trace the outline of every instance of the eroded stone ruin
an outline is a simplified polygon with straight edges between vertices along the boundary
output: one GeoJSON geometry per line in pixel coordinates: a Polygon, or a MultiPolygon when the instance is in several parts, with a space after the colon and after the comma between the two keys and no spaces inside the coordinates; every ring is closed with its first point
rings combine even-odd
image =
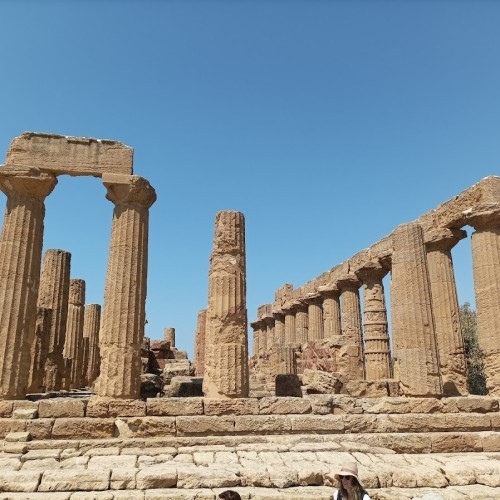
{"type": "Polygon", "coordinates": [[[331,499],[335,475],[346,460],[357,461],[364,484],[373,500],[414,498],[453,499],[463,498],[490,499],[500,496],[499,381],[500,311],[500,177],[489,177],[414,221],[397,227],[391,234],[297,289],[288,283],[276,291],[274,302],[260,306],[253,324],[253,354],[249,359],[247,339],[245,230],[243,214],[231,210],[217,213],[210,266],[207,308],[198,312],[194,364],[176,346],[176,329],[166,327],[162,341],[144,338],[149,209],[157,197],[147,180],[132,173],[132,149],[116,141],[26,133],[13,140],[0,171],[0,187],[8,199],[0,241],[0,433],[4,450],[0,453],[0,499],[216,499],[220,491],[230,488],[239,491],[243,499],[331,499]],[[101,177],[114,208],[104,304],[85,304],[85,280],[71,277],[71,255],[63,250],[48,249],[42,262],[44,203],[63,174],[101,177]],[[472,246],[478,327],[489,391],[489,396],[468,396],[463,336],[460,327],[451,248],[466,236],[463,226],[473,226],[472,246]],[[382,278],[391,273],[391,308],[388,312],[382,278]],[[80,393],[78,397],[47,397],[69,394],[90,386],[96,395],[80,393]],[[26,399],[27,392],[39,392],[40,400],[26,399]]]}

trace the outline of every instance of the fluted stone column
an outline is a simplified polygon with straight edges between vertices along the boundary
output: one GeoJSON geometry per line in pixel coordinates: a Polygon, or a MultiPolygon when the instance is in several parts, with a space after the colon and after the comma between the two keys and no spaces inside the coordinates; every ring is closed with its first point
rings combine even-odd
{"type": "Polygon", "coordinates": [[[84,305],[85,301],[85,281],[81,279],[70,279],[69,298],[67,323],[66,332],[66,340],[63,353],[65,357],[72,359],[72,363],[70,381],[71,379],[70,388],[76,389],[82,387],[83,342],[84,314],[85,309],[84,305]]]}
{"type": "Polygon", "coordinates": [[[259,320],[252,322],[251,321],[250,325],[253,330],[253,353],[254,357],[258,358],[261,354],[263,351],[262,352],[261,341],[261,322],[262,321],[259,320]]]}
{"type": "Polygon", "coordinates": [[[88,382],[88,378],[87,374],[89,358],[89,337],[82,337],[82,363],[80,369],[80,377],[81,375],[80,386],[83,387],[88,387],[89,383],[88,382]]]}
{"type": "Polygon", "coordinates": [[[285,314],[285,345],[288,346],[292,345],[296,343],[296,321],[295,310],[290,302],[286,302],[282,308],[285,314]]]}
{"type": "Polygon", "coordinates": [[[308,307],[303,301],[299,300],[295,300],[292,302],[296,312],[295,317],[296,335],[295,342],[299,344],[307,343],[308,339],[308,307]]]}
{"type": "Polygon", "coordinates": [[[459,306],[452,260],[451,249],[457,244],[459,240],[466,237],[467,233],[461,230],[442,229],[429,232],[425,237],[432,304],[440,371],[441,375],[444,395],[449,396],[468,395],[467,382],[467,366],[465,357],[464,340],[460,323],[459,306]]]}
{"type": "Polygon", "coordinates": [[[313,341],[318,341],[324,338],[323,322],[322,299],[319,293],[314,293],[308,295],[305,300],[308,306],[308,340],[313,341]]]}
{"type": "Polygon", "coordinates": [[[197,324],[195,336],[195,372],[197,377],[203,377],[204,373],[205,363],[205,354],[206,320],[206,309],[198,311],[197,324]]]}
{"type": "Polygon", "coordinates": [[[31,347],[31,366],[28,387],[28,393],[44,392],[45,363],[47,358],[52,310],[44,308],[37,308],[37,314],[35,328],[35,336],[34,341],[31,347]]]}
{"type": "Polygon", "coordinates": [[[394,377],[400,381],[400,389],[404,395],[419,396],[438,396],[442,394],[442,390],[431,300],[427,262],[422,230],[418,222],[398,226],[393,234],[391,303],[394,357],[394,377]]]}
{"type": "Polygon", "coordinates": [[[297,367],[295,359],[295,349],[288,346],[276,345],[273,350],[272,359],[272,364],[273,376],[284,374],[297,374],[297,367]]]}
{"type": "Polygon", "coordinates": [[[274,343],[275,331],[275,321],[273,316],[265,316],[263,319],[265,325],[266,333],[266,352],[270,351],[274,343]]]}
{"type": "Polygon", "coordinates": [[[101,306],[98,304],[89,304],[85,306],[84,319],[84,338],[88,338],[89,349],[88,362],[86,373],[89,386],[92,386],[99,374],[100,368],[99,341],[99,335],[101,312],[101,306]]]}
{"type": "Polygon", "coordinates": [[[369,262],[361,269],[355,273],[363,283],[364,312],[365,370],[367,380],[376,380],[392,378],[392,374],[390,354],[390,343],[388,331],[387,311],[385,301],[384,288],[382,279],[387,274],[387,270],[382,267],[378,262],[369,262]]]}
{"type": "Polygon", "coordinates": [[[43,222],[45,213],[44,200],[51,193],[57,182],[56,178],[51,174],[41,172],[36,169],[20,168],[13,171],[0,170],[0,189],[7,195],[7,205],[0,240],[0,399],[20,399],[25,397],[31,362],[30,357],[31,345],[34,341],[37,310],[37,298],[40,276],[41,258],[43,238],[43,222]]]}
{"type": "Polygon", "coordinates": [[[285,316],[281,310],[274,310],[273,314],[275,321],[275,332],[274,341],[276,345],[281,346],[285,346],[285,316]]]}
{"type": "Polygon", "coordinates": [[[471,223],[476,230],[472,235],[472,252],[477,321],[477,335],[482,354],[487,387],[490,396],[500,396],[500,260],[500,216],[498,207],[493,207],[489,210],[484,208],[481,213],[477,213],[471,223]]]}
{"type": "Polygon", "coordinates": [[[326,339],[342,335],[341,324],[340,291],[336,285],[332,284],[319,286],[318,290],[323,298],[322,311],[323,309],[324,331],[324,338],[326,339]]]}
{"type": "Polygon", "coordinates": [[[71,253],[58,249],[48,249],[45,254],[43,261],[38,298],[38,307],[47,308],[52,310],[48,339],[48,350],[45,365],[45,380],[44,385],[47,392],[56,391],[62,389],[62,381],[65,376],[66,365],[63,357],[63,353],[66,337],[70,276],[71,253]]]}
{"type": "Polygon", "coordinates": [[[138,176],[106,174],[102,178],[107,191],[107,199],[115,204],[111,233],[110,247],[100,334],[100,353],[101,359],[100,374],[96,384],[96,391],[99,396],[127,399],[139,398],[141,374],[141,346],[144,338],[148,242],[149,209],[156,199],[156,193],[147,180],[138,176]]]}
{"type": "Polygon", "coordinates": [[[214,244],[210,262],[209,283],[209,297],[207,313],[207,333],[205,374],[203,384],[203,392],[206,397],[221,398],[237,398],[248,397],[249,385],[247,335],[246,288],[245,225],[243,213],[234,211],[222,211],[216,214],[214,244]]]}
{"type": "Polygon", "coordinates": [[[166,327],[164,330],[164,338],[165,342],[169,342],[170,343],[170,347],[171,349],[175,348],[175,328],[171,327],[166,327]]]}

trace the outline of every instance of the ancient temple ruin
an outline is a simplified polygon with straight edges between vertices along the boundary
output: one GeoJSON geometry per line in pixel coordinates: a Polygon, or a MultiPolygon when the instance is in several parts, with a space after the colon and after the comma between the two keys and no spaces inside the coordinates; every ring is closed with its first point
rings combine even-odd
{"type": "Polygon", "coordinates": [[[467,395],[467,373],[451,250],[467,233],[461,229],[467,225],[475,228],[471,239],[479,341],[482,352],[489,395],[500,395],[500,177],[488,177],[412,222],[398,227],[389,235],[297,289],[288,284],[276,291],[274,302],[258,308],[256,321],[252,322],[253,338],[252,377],[270,386],[274,381],[273,355],[286,346],[294,351],[293,370],[310,377],[310,368],[335,375],[355,394],[422,396],[467,395]],[[390,346],[383,279],[389,272],[391,277],[392,356],[390,346]],[[364,310],[360,309],[360,293],[362,289],[364,310]]]}

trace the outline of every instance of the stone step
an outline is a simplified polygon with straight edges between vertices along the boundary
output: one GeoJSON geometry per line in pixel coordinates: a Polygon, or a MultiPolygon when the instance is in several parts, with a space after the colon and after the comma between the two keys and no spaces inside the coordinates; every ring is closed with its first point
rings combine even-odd
{"type": "MultiPolygon", "coordinates": [[[[173,489],[122,490],[102,491],[70,492],[36,492],[24,493],[20,492],[0,493],[0,500],[217,500],[218,495],[226,488],[187,489],[183,490],[173,489]]],[[[465,500],[469,499],[480,500],[492,500],[500,498],[500,489],[482,485],[465,485],[440,488],[383,488],[370,492],[371,500],[465,500]]],[[[235,487],[231,489],[238,492],[243,500],[331,500],[333,491],[332,487],[300,487],[281,489],[235,487]]]]}
{"type": "Polygon", "coordinates": [[[365,449],[349,450],[333,444],[313,447],[308,442],[303,449],[298,442],[291,447],[274,443],[246,445],[242,448],[212,445],[174,448],[157,442],[158,447],[142,448],[137,446],[120,448],[99,447],[98,442],[77,448],[32,449],[24,453],[0,453],[0,491],[32,493],[37,492],[104,491],[124,490],[129,491],[173,488],[181,492],[185,490],[242,487],[264,487],[270,496],[276,490],[284,489],[288,492],[297,487],[331,487],[335,484],[334,476],[345,462],[354,460],[359,464],[360,476],[371,494],[385,489],[446,488],[477,485],[500,489],[500,452],[397,454],[388,450],[372,449],[365,445],[365,449]]]}

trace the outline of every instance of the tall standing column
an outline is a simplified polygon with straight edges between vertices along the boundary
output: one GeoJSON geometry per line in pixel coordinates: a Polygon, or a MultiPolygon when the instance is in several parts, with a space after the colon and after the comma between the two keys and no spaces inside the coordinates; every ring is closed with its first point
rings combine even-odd
{"type": "Polygon", "coordinates": [[[70,388],[77,389],[82,387],[83,342],[84,315],[85,291],[85,281],[81,279],[70,279],[69,296],[68,312],[66,332],[66,340],[63,353],[64,357],[72,359],[70,382],[70,388]]]}
{"type": "Polygon", "coordinates": [[[318,341],[324,338],[323,322],[322,299],[319,293],[312,293],[314,294],[309,294],[305,300],[308,306],[308,340],[314,341],[318,341]]]}
{"type": "Polygon", "coordinates": [[[246,295],[245,223],[243,214],[235,211],[221,211],[216,215],[214,243],[210,262],[209,283],[209,297],[207,315],[206,370],[203,385],[203,391],[206,397],[221,398],[235,398],[248,397],[249,386],[248,365],[246,295]]]}
{"type": "Polygon", "coordinates": [[[457,244],[459,240],[467,236],[467,232],[456,229],[443,229],[429,232],[425,237],[432,305],[440,370],[443,387],[443,394],[447,396],[466,395],[468,391],[467,386],[467,366],[465,357],[464,340],[461,328],[459,313],[459,306],[452,260],[451,249],[457,244]]]}
{"type": "Polygon", "coordinates": [[[7,205],[0,240],[0,399],[20,399],[25,397],[29,377],[31,345],[34,339],[37,310],[37,297],[39,284],[43,238],[43,223],[45,211],[44,200],[51,193],[57,182],[56,178],[51,174],[43,173],[36,169],[20,168],[15,170],[0,170],[0,189],[7,195],[7,205]]]}
{"type": "Polygon", "coordinates": [[[490,395],[495,396],[500,396],[500,261],[500,215],[498,207],[475,215],[471,222],[476,231],[472,235],[472,255],[477,318],[477,335],[482,354],[487,388],[490,395]]]}
{"type": "Polygon", "coordinates": [[[253,330],[253,354],[257,359],[264,352],[265,348],[265,341],[262,335],[262,323],[259,319],[258,321],[251,322],[250,325],[253,330]],[[263,343],[264,341],[264,345],[262,345],[263,343]]]}
{"type": "Polygon", "coordinates": [[[170,344],[170,349],[176,348],[175,347],[175,328],[171,327],[166,327],[164,330],[164,340],[170,344]]]}
{"type": "Polygon", "coordinates": [[[103,183],[107,190],[107,199],[115,203],[111,233],[111,237],[99,344],[101,360],[100,374],[96,384],[98,396],[128,399],[137,399],[140,393],[141,359],[141,347],[144,336],[146,295],[149,209],[156,199],[156,193],[147,180],[138,176],[111,174],[103,174],[103,183]]]}
{"type": "Polygon", "coordinates": [[[282,309],[285,314],[285,345],[290,346],[296,343],[296,320],[295,311],[291,302],[288,302],[283,305],[282,309]]]}
{"type": "Polygon", "coordinates": [[[296,337],[295,341],[299,344],[307,343],[308,339],[308,307],[303,301],[299,300],[295,300],[292,302],[295,309],[296,314],[295,315],[296,337]]]}
{"type": "Polygon", "coordinates": [[[66,366],[63,356],[66,334],[69,293],[70,275],[71,253],[58,249],[48,249],[45,254],[43,261],[38,298],[38,307],[52,309],[48,339],[48,350],[45,365],[45,380],[44,384],[46,392],[57,391],[62,388],[62,381],[65,375],[66,366]]]}
{"type": "Polygon", "coordinates": [[[266,351],[270,351],[274,343],[275,331],[275,321],[273,316],[269,315],[266,316],[262,318],[265,325],[266,335],[266,351]]]}
{"type": "Polygon", "coordinates": [[[388,331],[387,313],[382,279],[387,274],[387,270],[382,267],[378,262],[369,262],[361,269],[355,273],[360,278],[364,285],[364,319],[365,363],[366,380],[376,380],[392,378],[392,373],[390,355],[390,343],[388,331]]]}
{"type": "Polygon", "coordinates": [[[438,396],[442,394],[442,390],[432,308],[426,254],[421,226],[417,222],[398,226],[393,234],[391,303],[394,357],[394,375],[400,382],[400,388],[404,395],[419,396],[438,396]]]}
{"type": "Polygon", "coordinates": [[[99,374],[100,366],[99,343],[99,335],[101,311],[101,306],[98,304],[89,304],[85,306],[84,319],[84,338],[88,338],[89,348],[88,365],[86,373],[87,375],[88,385],[91,386],[97,378],[99,374]]]}
{"type": "Polygon", "coordinates": [[[362,284],[354,274],[345,274],[340,276],[337,282],[337,286],[341,292],[341,315],[342,335],[352,340],[352,349],[356,349],[351,359],[351,364],[350,373],[361,379],[365,379],[364,355],[364,351],[359,288],[362,284]]]}
{"type": "Polygon", "coordinates": [[[34,341],[31,347],[31,366],[28,387],[28,392],[33,393],[40,392],[44,392],[44,385],[45,363],[47,358],[48,348],[48,343],[50,332],[50,325],[52,310],[44,308],[37,308],[37,313],[35,329],[35,336],[34,341]]]}
{"type": "Polygon", "coordinates": [[[203,377],[204,373],[205,361],[205,351],[206,329],[206,308],[198,312],[197,320],[197,324],[195,336],[195,372],[197,377],[203,377]]]}
{"type": "Polygon", "coordinates": [[[285,316],[281,310],[273,310],[273,315],[275,319],[275,344],[281,346],[285,345],[285,316]]]}
{"type": "Polygon", "coordinates": [[[340,291],[336,285],[332,284],[328,284],[319,287],[318,290],[323,298],[322,311],[323,309],[324,331],[324,338],[326,339],[341,335],[340,291]]]}

